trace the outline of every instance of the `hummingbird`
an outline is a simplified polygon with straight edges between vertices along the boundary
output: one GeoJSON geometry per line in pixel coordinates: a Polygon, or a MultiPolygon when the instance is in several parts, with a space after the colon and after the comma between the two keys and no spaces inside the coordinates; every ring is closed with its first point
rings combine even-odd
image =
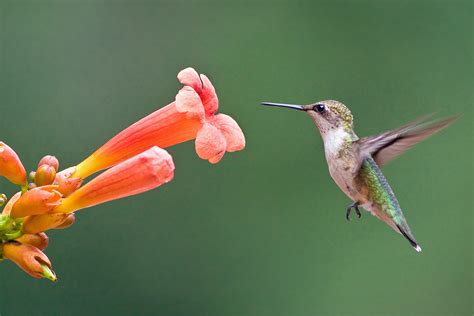
{"type": "Polygon", "coordinates": [[[343,103],[333,100],[326,100],[307,105],[288,104],[264,102],[261,105],[287,108],[306,112],[312,119],[320,133],[324,143],[324,149],[330,175],[338,186],[353,202],[346,209],[345,215],[347,220],[350,220],[351,211],[354,210],[360,219],[361,215],[360,206],[384,222],[398,233],[405,237],[414,249],[418,252],[422,251],[410,228],[394,193],[380,168],[416,144],[448,126],[456,120],[455,116],[432,121],[427,121],[432,115],[427,115],[398,128],[377,135],[359,138],[354,131],[353,117],[350,111],[343,103]]]}

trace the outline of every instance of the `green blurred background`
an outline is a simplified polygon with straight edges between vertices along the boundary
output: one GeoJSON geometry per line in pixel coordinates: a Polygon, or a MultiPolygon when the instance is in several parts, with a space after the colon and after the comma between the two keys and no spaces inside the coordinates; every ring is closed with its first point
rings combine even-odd
{"type": "MultiPolygon", "coordinates": [[[[57,1],[0,1],[0,138],[15,149],[30,171],[44,154],[56,154],[64,168],[78,163],[117,132],[156,109],[171,102],[180,86],[176,78],[178,71],[190,65],[211,78],[218,92],[221,111],[236,118],[247,136],[247,148],[243,152],[227,154],[217,166],[198,159],[191,142],[170,148],[177,168],[173,182],[144,194],[78,212],[76,224],[68,230],[50,232],[50,246],[46,251],[59,277],[59,283],[32,279],[10,262],[0,263],[0,315],[289,315],[471,315],[473,311],[472,158],[473,54],[472,1],[332,1],[224,2],[173,1],[153,2],[57,1]],[[308,117],[300,112],[260,107],[260,101],[307,103],[333,98],[350,106],[359,135],[368,135],[401,125],[423,114],[438,111],[438,117],[462,112],[463,116],[455,125],[416,147],[383,169],[424,252],[418,255],[404,239],[368,213],[347,223],[344,216],[349,201],[329,177],[320,138],[308,117]]],[[[2,179],[0,191],[11,195],[14,188],[2,179]]]]}

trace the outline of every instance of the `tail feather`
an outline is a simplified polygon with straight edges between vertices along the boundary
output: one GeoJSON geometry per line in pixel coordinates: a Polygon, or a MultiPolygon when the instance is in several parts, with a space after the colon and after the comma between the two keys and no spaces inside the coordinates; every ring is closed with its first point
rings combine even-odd
{"type": "Polygon", "coordinates": [[[413,237],[406,233],[404,229],[401,226],[397,225],[396,225],[401,234],[409,241],[412,246],[417,252],[421,252],[422,250],[420,246],[413,237]]]}

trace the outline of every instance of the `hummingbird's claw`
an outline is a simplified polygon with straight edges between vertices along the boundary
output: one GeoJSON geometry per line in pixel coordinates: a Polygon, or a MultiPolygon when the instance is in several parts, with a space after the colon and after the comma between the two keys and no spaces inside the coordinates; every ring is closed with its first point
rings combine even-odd
{"type": "Polygon", "coordinates": [[[347,209],[346,210],[346,218],[349,222],[350,220],[350,214],[352,210],[352,208],[354,208],[356,213],[359,219],[361,217],[361,213],[358,207],[358,202],[354,202],[353,204],[349,205],[347,209]]]}

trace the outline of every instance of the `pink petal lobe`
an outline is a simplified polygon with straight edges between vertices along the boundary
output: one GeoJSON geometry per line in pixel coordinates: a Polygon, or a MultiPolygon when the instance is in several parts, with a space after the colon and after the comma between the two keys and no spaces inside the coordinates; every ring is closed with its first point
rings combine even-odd
{"type": "Polygon", "coordinates": [[[200,75],[203,85],[203,89],[201,94],[200,94],[202,102],[204,106],[206,115],[210,116],[211,115],[215,113],[218,109],[218,98],[216,94],[215,90],[211,82],[206,75],[202,74],[200,75]]]}
{"type": "Polygon", "coordinates": [[[175,98],[176,102],[176,108],[178,112],[190,114],[191,117],[195,116],[202,117],[204,114],[204,109],[201,100],[199,96],[193,88],[189,86],[184,86],[178,93],[175,98]]]}
{"type": "Polygon", "coordinates": [[[224,136],[226,140],[227,146],[226,151],[231,152],[242,150],[245,146],[245,138],[243,133],[240,127],[235,120],[231,117],[225,114],[218,114],[212,118],[212,124],[220,130],[224,136]]]}
{"type": "Polygon", "coordinates": [[[201,93],[202,89],[202,83],[200,78],[196,70],[191,67],[189,67],[182,70],[178,73],[177,77],[180,82],[185,85],[190,86],[199,94],[201,93]]]}
{"type": "Polygon", "coordinates": [[[214,164],[220,161],[225,152],[226,145],[226,141],[223,134],[214,126],[208,123],[204,123],[203,127],[199,131],[196,138],[195,147],[196,151],[198,155],[201,159],[205,159],[214,164]]]}

